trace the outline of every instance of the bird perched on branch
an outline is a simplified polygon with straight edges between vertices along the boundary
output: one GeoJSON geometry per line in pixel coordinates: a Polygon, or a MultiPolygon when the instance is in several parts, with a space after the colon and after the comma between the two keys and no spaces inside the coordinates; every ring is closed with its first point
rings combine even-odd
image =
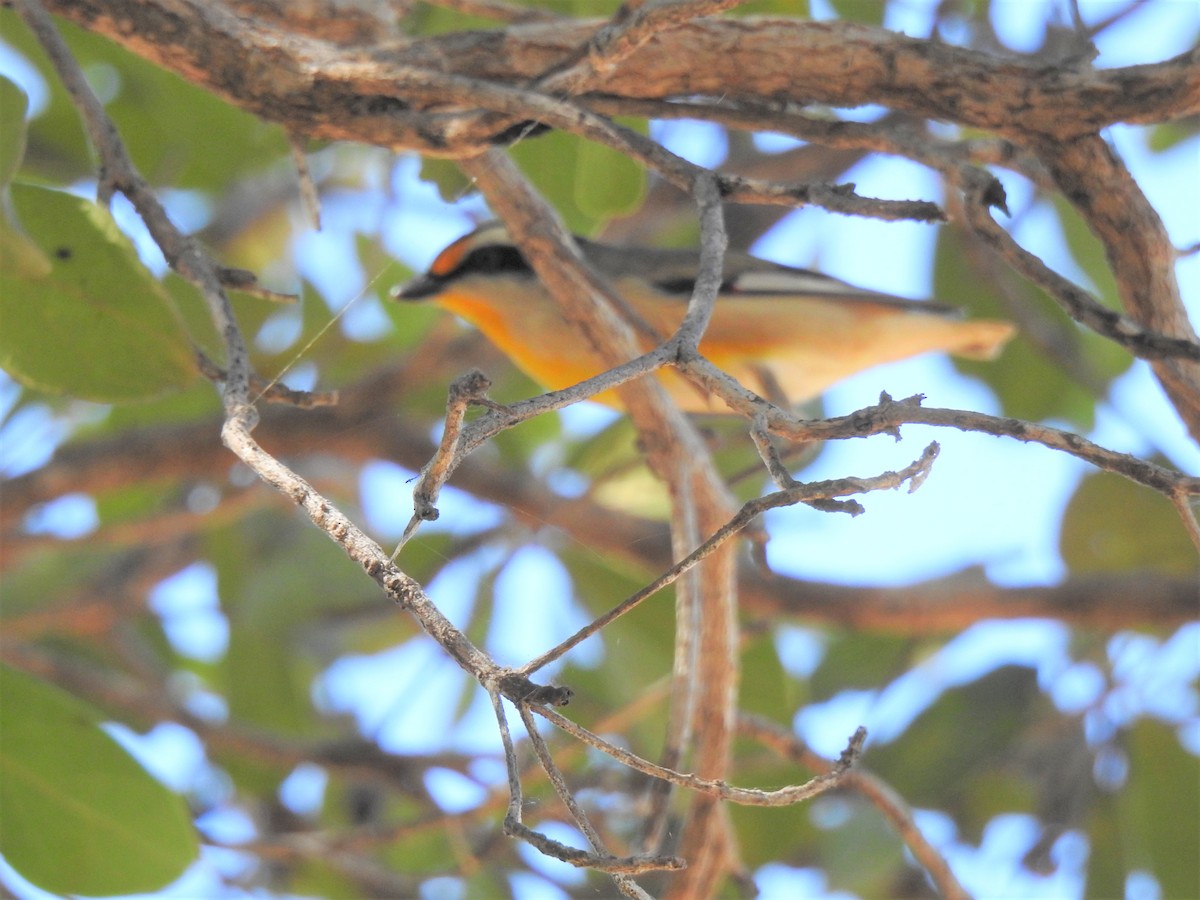
{"type": "MultiPolygon", "coordinates": [[[[973,359],[994,359],[1015,332],[1011,323],[992,320],[964,320],[956,309],[931,302],[914,301],[861,289],[822,274],[769,262],[743,253],[730,252],[725,255],[723,279],[713,315],[698,349],[706,358],[747,387],[773,400],[795,404],[815,397],[841,379],[871,367],[932,351],[943,351],[973,359]]],[[[405,301],[431,300],[476,326],[527,375],[548,389],[566,388],[609,368],[565,319],[502,224],[493,221],[458,239],[438,254],[428,272],[392,290],[393,297],[405,301]]],[[[663,339],[671,335],[683,319],[700,263],[696,251],[616,246],[576,238],[581,251],[636,315],[663,339]]],[[[694,412],[722,411],[724,405],[671,370],[656,373],[682,410],[694,412]]],[[[620,408],[615,392],[605,391],[595,399],[620,408]]],[[[653,349],[654,340],[641,335],[644,350],[653,349]]]]}

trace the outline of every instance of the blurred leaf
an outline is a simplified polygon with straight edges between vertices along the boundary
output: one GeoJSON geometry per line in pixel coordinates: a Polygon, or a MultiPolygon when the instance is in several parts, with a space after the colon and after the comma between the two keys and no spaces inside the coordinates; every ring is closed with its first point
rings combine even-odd
{"type": "Polygon", "coordinates": [[[23,176],[44,179],[63,184],[94,175],[94,162],[77,111],[38,42],[17,14],[8,8],[0,7],[0,38],[36,68],[49,95],[47,104],[28,124],[23,176]]]}
{"type": "Polygon", "coordinates": [[[1086,878],[1086,897],[1126,897],[1126,876],[1132,868],[1125,857],[1122,836],[1126,829],[1120,810],[1120,797],[1102,793],[1091,809],[1087,824],[1087,833],[1089,844],[1086,878]]]}
{"type": "Polygon", "coordinates": [[[1173,507],[1166,498],[1154,491],[1115,475],[1096,472],[1084,478],[1066,506],[1060,536],[1060,553],[1073,574],[1135,571],[1139,569],[1152,569],[1184,575],[1197,572],[1197,555],[1173,507]]]}
{"type": "Polygon", "coordinates": [[[316,668],[299,657],[288,634],[262,627],[256,628],[240,622],[230,632],[230,641],[222,664],[225,695],[229,702],[229,712],[234,721],[286,735],[308,735],[314,732],[315,717],[310,698],[310,683],[316,668]]]}
{"type": "Polygon", "coordinates": [[[479,16],[467,15],[439,5],[421,2],[414,3],[401,22],[406,33],[415,36],[431,36],[459,31],[496,29],[502,27],[504,23],[497,20],[479,16]]]}
{"type": "MultiPolygon", "coordinates": [[[[572,708],[586,709],[589,701],[597,705],[598,711],[606,712],[644,694],[648,685],[656,685],[669,676],[674,645],[675,623],[675,598],[673,590],[667,589],[647,599],[638,608],[607,626],[600,636],[589,638],[588,645],[601,640],[604,651],[603,665],[595,670],[572,667],[562,679],[577,691],[572,708]]],[[[579,599],[592,617],[604,613],[644,586],[644,578],[613,566],[611,562],[585,548],[571,544],[558,553],[571,577],[579,599]]],[[[625,732],[643,753],[656,753],[663,736],[661,718],[652,714],[648,720],[625,732]]]]}
{"type": "Polygon", "coordinates": [[[319,897],[325,900],[362,900],[362,885],[343,872],[339,871],[319,855],[315,855],[302,860],[289,875],[287,886],[290,894],[305,897],[319,897]]]}
{"type": "Polygon", "coordinates": [[[421,161],[420,176],[423,180],[436,186],[442,200],[448,203],[456,202],[475,190],[471,181],[452,160],[424,156],[421,161]]]}
{"type": "Polygon", "coordinates": [[[578,208],[575,201],[576,181],[580,169],[579,158],[583,140],[573,135],[558,131],[549,132],[517,141],[508,149],[512,159],[534,186],[555,208],[563,218],[568,228],[577,234],[589,235],[596,222],[578,208]]]}
{"type": "Polygon", "coordinates": [[[1147,132],[1147,147],[1157,153],[1162,153],[1173,149],[1182,143],[1197,136],[1200,132],[1200,118],[1194,117],[1156,124],[1150,127],[1147,132]]]}
{"type": "MultiPolygon", "coordinates": [[[[152,183],[177,188],[198,188],[213,191],[244,175],[287,157],[288,147],[282,129],[234,107],[176,75],[134,55],[103,38],[58,19],[56,24],[114,121],[139,171],[152,183]]],[[[65,183],[94,175],[94,164],[78,121],[78,114],[36,40],[14,14],[5,9],[0,12],[0,35],[37,68],[50,91],[49,105],[29,125],[28,165],[41,177],[65,183]]]]}
{"type": "Polygon", "coordinates": [[[552,132],[518,141],[509,148],[512,158],[539,191],[558,211],[569,228],[577,234],[590,235],[608,218],[627,213],[639,203],[645,192],[645,173],[642,167],[621,154],[565,132],[552,132]]]}
{"type": "Polygon", "coordinates": [[[837,795],[824,795],[813,801],[810,814],[819,822],[838,823],[833,827],[818,828],[817,835],[821,849],[820,860],[828,874],[831,888],[866,897],[883,897],[896,896],[890,887],[899,866],[903,865],[904,852],[902,843],[877,809],[861,798],[837,795]]]}
{"type": "Polygon", "coordinates": [[[876,0],[828,0],[840,20],[878,26],[883,24],[884,14],[887,9],[887,4],[876,0]]]}
{"type": "Polygon", "coordinates": [[[1090,292],[1097,296],[1103,304],[1113,309],[1120,309],[1120,303],[1115,279],[1109,267],[1104,247],[1078,212],[1062,196],[1055,194],[1052,201],[1054,209],[1057,213],[1064,238],[1075,261],[1091,281],[1092,285],[1090,292]]]}
{"type": "Polygon", "coordinates": [[[254,208],[244,225],[231,233],[223,234],[220,243],[214,242],[213,247],[223,264],[257,273],[268,272],[272,276],[265,283],[268,288],[293,292],[297,278],[293,243],[298,231],[292,208],[288,204],[264,202],[254,208]]]}
{"type": "MultiPolygon", "coordinates": [[[[406,33],[425,36],[457,31],[499,29],[506,24],[499,19],[461,13],[434,3],[416,2],[405,16],[403,22],[406,33]]],[[[593,18],[603,18],[611,16],[620,6],[622,0],[510,0],[511,5],[538,9],[568,17],[593,18]]]]}
{"type": "Polygon", "coordinates": [[[790,710],[796,710],[804,700],[806,692],[782,666],[774,640],[769,634],[743,646],[739,707],[745,711],[771,717],[778,717],[790,710]]]}
{"type": "MultiPolygon", "coordinates": [[[[127,430],[160,424],[174,424],[201,421],[210,416],[214,422],[220,413],[220,395],[213,385],[206,381],[197,381],[191,388],[133,404],[111,406],[104,420],[88,428],[80,430],[79,438],[119,434],[127,430]]],[[[219,425],[203,439],[211,440],[213,445],[220,444],[219,425]]]]}
{"type": "MultiPolygon", "coordinates": [[[[7,210],[0,210],[0,275],[7,274],[11,279],[33,281],[47,278],[53,270],[53,265],[50,259],[37,245],[8,221],[7,210]]],[[[0,297],[0,314],[3,314],[3,303],[0,297]]],[[[3,353],[3,342],[0,340],[0,357],[3,353]]]]}
{"type": "Polygon", "coordinates": [[[636,433],[628,417],[623,416],[593,435],[569,447],[564,463],[589,479],[589,494],[593,500],[613,509],[647,518],[664,519],[669,514],[670,506],[665,486],[650,472],[638,447],[636,433]]]}
{"type": "Polygon", "coordinates": [[[614,15],[622,5],[623,0],[518,0],[519,5],[542,8],[568,15],[574,15],[581,18],[608,18],[614,15]]]}
{"type": "Polygon", "coordinates": [[[386,849],[384,856],[393,870],[408,875],[434,875],[444,871],[450,861],[456,858],[455,840],[459,836],[454,828],[431,828],[411,835],[402,842],[392,842],[386,849]]]}
{"type": "MultiPolygon", "coordinates": [[[[311,684],[318,670],[308,654],[299,654],[290,634],[238,622],[231,624],[226,652],[216,666],[216,682],[228,706],[229,719],[240,727],[288,737],[312,737],[322,733],[321,723],[311,702],[311,684]]],[[[273,794],[292,768],[286,759],[277,759],[214,747],[214,756],[240,789],[252,797],[273,794]]]]}
{"type": "Polygon", "coordinates": [[[1200,762],[1182,747],[1175,732],[1163,723],[1142,717],[1128,733],[1126,743],[1129,755],[1130,779],[1123,801],[1130,814],[1124,837],[1133,846],[1135,867],[1152,871],[1165,898],[1200,897],[1200,868],[1197,864],[1197,849],[1200,845],[1200,762]]]}
{"type": "Polygon", "coordinates": [[[568,448],[564,462],[567,466],[592,480],[602,479],[615,470],[623,470],[640,462],[641,458],[636,445],[636,433],[628,417],[622,416],[584,440],[576,442],[568,448]]]}
{"type": "Polygon", "coordinates": [[[224,346],[215,326],[207,304],[197,286],[172,270],[167,272],[162,282],[164,288],[172,299],[192,338],[213,360],[221,360],[224,355],[224,346]]]}
{"type": "MultiPolygon", "coordinates": [[[[289,635],[289,629],[299,626],[316,626],[321,616],[359,607],[363,596],[377,596],[373,582],[355,581],[349,577],[360,570],[326,535],[298,516],[282,523],[267,510],[238,522],[231,531],[253,557],[240,556],[238,564],[246,566],[237,583],[220,592],[231,618],[250,627],[275,632],[281,640],[289,635]]],[[[356,512],[347,508],[348,515],[356,512]]]]}
{"type": "Polygon", "coordinates": [[[781,16],[797,18],[810,18],[810,10],[807,0],[749,0],[736,6],[729,13],[738,16],[781,16]]]}
{"type": "Polygon", "coordinates": [[[940,229],[934,267],[934,292],[938,298],[967,310],[973,316],[1004,319],[1009,318],[1003,296],[1039,312],[1045,333],[1031,337],[1019,335],[996,361],[980,362],[952,358],[958,369],[986,381],[997,393],[1006,415],[1035,421],[1060,417],[1085,430],[1094,424],[1096,396],[1112,378],[1129,367],[1130,356],[1108,340],[1086,332],[1064,318],[1040,290],[1007,269],[999,269],[1000,285],[992,277],[981,278],[977,269],[971,265],[972,254],[955,228],[940,229]]]}
{"type": "Polygon", "coordinates": [[[645,518],[665,520],[670,516],[670,499],[665,485],[644,465],[635,465],[624,471],[616,472],[594,484],[589,493],[593,500],[609,508],[645,518]]]}
{"type": "MultiPolygon", "coordinates": [[[[504,461],[518,471],[526,472],[533,451],[559,440],[562,433],[562,423],[557,415],[540,415],[522,423],[518,426],[502,432],[492,439],[491,445],[499,450],[504,461]]],[[[497,383],[489,393],[489,397],[503,403],[535,396],[543,392],[522,375],[520,379],[506,380],[497,383]]]]}
{"type": "MultiPolygon", "coordinates": [[[[582,215],[598,222],[632,213],[644,200],[647,188],[646,169],[626,155],[594,141],[581,140],[576,157],[576,170],[573,174],[575,203],[582,215]]],[[[620,118],[615,122],[644,135],[649,131],[646,120],[620,118]]]]}
{"type": "Polygon", "coordinates": [[[50,261],[40,249],[10,221],[9,205],[5,200],[8,186],[21,164],[25,151],[27,125],[25,117],[28,105],[28,99],[21,87],[0,75],[0,268],[7,268],[13,275],[31,278],[43,278],[53,269],[50,261]]]}
{"type": "Polygon", "coordinates": [[[102,715],[61,690],[5,666],[0,666],[0,733],[3,737],[0,753],[0,853],[24,877],[44,890],[60,894],[104,896],[155,891],[173,882],[198,855],[198,845],[185,802],[156,780],[99,726],[102,715]]]}
{"type": "Polygon", "coordinates": [[[138,520],[182,506],[179,490],[164,490],[162,484],[152,484],[149,480],[122,487],[119,491],[98,492],[94,498],[97,517],[101,527],[138,520]]]}
{"type": "Polygon", "coordinates": [[[1195,813],[1200,807],[1200,764],[1195,755],[1185,750],[1171,727],[1152,719],[1141,718],[1121,736],[1128,765],[1128,778],[1119,791],[1098,793],[1086,823],[1089,843],[1086,896],[1093,897],[1124,896],[1128,874],[1139,870],[1153,874],[1163,898],[1200,896],[1200,872],[1197,868],[1195,848],[1200,845],[1200,820],[1195,813]]]}
{"type": "MultiPolygon", "coordinates": [[[[230,624],[229,649],[215,667],[213,687],[225,697],[232,721],[286,735],[308,737],[324,734],[331,728],[312,703],[312,683],[329,656],[338,651],[338,613],[353,612],[371,600],[387,605],[370,584],[346,580],[358,568],[327,538],[298,516],[282,520],[267,509],[209,533],[208,557],[217,573],[219,597],[230,624]]],[[[242,754],[220,754],[220,761],[242,789],[255,794],[272,791],[288,773],[287,762],[261,761],[242,754]]]]}
{"type": "Polygon", "coordinates": [[[969,790],[963,794],[961,820],[965,834],[973,838],[981,834],[988,823],[999,816],[1022,812],[1033,813],[1038,810],[1039,797],[1037,787],[1032,780],[1018,776],[1008,767],[972,773],[969,790]]]}
{"type": "Polygon", "coordinates": [[[24,154],[26,137],[26,125],[25,116],[28,105],[28,98],[20,87],[8,79],[0,75],[0,193],[8,185],[21,163],[24,154]]]}
{"type": "Polygon", "coordinates": [[[132,244],[117,228],[108,211],[94,203],[60,192],[24,185],[12,185],[12,198],[22,226],[51,261],[51,272],[39,278],[13,265],[6,252],[0,250],[0,316],[5,324],[0,342],[0,362],[16,379],[39,388],[101,402],[117,402],[142,399],[183,387],[196,376],[192,349],[161,286],[139,262],[132,244]]]}
{"type": "Polygon", "coordinates": [[[907,669],[912,661],[914,643],[913,639],[884,634],[857,632],[831,633],[822,661],[810,679],[810,687],[814,698],[822,701],[844,690],[857,689],[880,689],[907,669]]]}
{"type": "MultiPolygon", "coordinates": [[[[265,322],[279,317],[301,315],[296,310],[316,306],[317,325],[312,329],[313,336],[328,325],[333,316],[319,301],[319,297],[305,285],[298,300],[293,303],[273,301],[234,290],[226,291],[243,334],[254,335],[260,332],[265,322]]],[[[161,282],[174,302],[192,340],[208,353],[211,358],[219,362],[223,361],[225,348],[217,333],[208,305],[200,291],[195,285],[170,270],[161,282]]],[[[308,347],[302,359],[296,361],[294,350],[290,347],[279,353],[269,353],[254,345],[249,348],[253,365],[260,374],[270,378],[269,373],[280,365],[280,359],[294,364],[312,359],[325,345],[314,343],[308,347]]],[[[328,335],[330,344],[336,346],[337,331],[326,329],[334,333],[328,335]]],[[[297,340],[303,340],[306,335],[302,334],[297,340]]]]}
{"type": "MultiPolygon", "coordinates": [[[[780,807],[764,808],[730,804],[726,807],[738,835],[743,862],[751,869],[767,864],[786,862],[797,865],[811,865],[819,863],[816,844],[820,834],[813,824],[810,803],[801,803],[780,807]]],[[[781,784],[801,782],[811,777],[810,773],[794,768],[775,767],[774,780],[765,783],[759,778],[748,777],[739,770],[737,786],[758,787],[769,790],[778,788],[781,784]]]]}
{"type": "MultiPolygon", "coordinates": [[[[997,791],[996,775],[1022,778],[1013,768],[1013,753],[1016,739],[1034,718],[1040,695],[1035,670],[1007,664],[964,686],[944,691],[938,699],[915,719],[900,738],[886,745],[870,745],[866,763],[889,782],[911,805],[942,808],[952,813],[966,838],[977,841],[985,822],[969,821],[961,804],[975,789],[975,778],[986,777],[989,791],[997,791]]],[[[1030,795],[1019,785],[1004,792],[1014,798],[1030,795]]]]}

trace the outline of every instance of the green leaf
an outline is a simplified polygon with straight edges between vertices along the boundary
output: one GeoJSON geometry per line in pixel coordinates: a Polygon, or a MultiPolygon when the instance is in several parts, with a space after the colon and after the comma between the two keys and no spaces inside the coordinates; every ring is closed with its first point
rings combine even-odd
{"type": "Polygon", "coordinates": [[[1083,430],[1094,424],[1096,392],[1131,364],[1129,355],[1109,341],[1075,326],[1038,288],[1004,267],[982,278],[978,267],[971,264],[973,254],[957,230],[948,227],[939,231],[934,272],[934,294],[940,300],[962,307],[972,316],[1009,319],[1005,298],[1013,298],[1036,315],[1037,343],[1018,336],[996,361],[981,362],[953,359],[958,369],[985,380],[997,393],[1006,415],[1038,421],[1054,417],[1064,418],[1083,430]]]}
{"type": "MultiPolygon", "coordinates": [[[[0,209],[0,277],[6,275],[14,279],[38,280],[49,276],[53,268],[51,261],[32,240],[9,223],[6,212],[0,209]]],[[[0,317],[4,311],[2,294],[0,296],[0,317]]],[[[0,334],[0,354],[3,354],[3,336],[0,334]]],[[[0,355],[0,365],[4,358],[0,355]]]]}
{"type": "Polygon", "coordinates": [[[148,773],[98,725],[102,715],[64,692],[22,673],[0,665],[0,809],[0,853],[24,877],[42,889],[59,894],[113,895],[156,891],[178,878],[199,853],[197,840],[185,802],[148,773]]]}
{"type": "Polygon", "coordinates": [[[436,186],[442,200],[452,204],[474,190],[472,182],[453,161],[439,158],[422,158],[420,173],[421,179],[436,186]]]}
{"type": "MultiPolygon", "coordinates": [[[[1022,778],[1007,764],[1021,735],[1044,709],[1046,702],[1038,688],[1036,671],[1024,667],[1007,664],[964,686],[948,690],[914,720],[902,737],[883,745],[872,745],[867,754],[868,763],[913,805],[936,807],[950,811],[967,840],[978,840],[986,821],[971,820],[963,803],[976,792],[976,779],[985,778],[988,791],[1016,802],[1029,799],[1031,793],[1019,783],[1000,789],[996,776],[1022,778]]],[[[989,814],[995,809],[990,802],[977,811],[989,814]]]]}
{"type": "Polygon", "coordinates": [[[120,402],[149,398],[187,385],[197,373],[191,346],[162,287],[139,262],[131,242],[119,230],[106,208],[66,193],[14,183],[11,194],[21,225],[50,263],[50,271],[40,275],[12,259],[7,240],[0,253],[0,365],[21,382],[54,393],[61,393],[99,402],[120,402]]]}
{"type": "MultiPolygon", "coordinates": [[[[403,26],[406,33],[424,36],[470,30],[492,30],[502,28],[504,24],[503,20],[477,15],[468,15],[433,3],[416,2],[404,17],[403,26]]],[[[510,5],[540,10],[563,16],[573,16],[593,19],[610,17],[619,7],[622,0],[510,0],[510,5]]],[[[776,0],[776,2],[795,2],[795,0],[776,0]]]]}
{"type": "Polygon", "coordinates": [[[798,709],[807,698],[804,685],[798,683],[782,666],[774,640],[769,636],[747,643],[742,651],[741,693],[740,708],[748,712],[776,718],[787,711],[798,709]]]}
{"type": "Polygon", "coordinates": [[[810,18],[809,4],[804,0],[750,0],[733,7],[730,11],[730,15],[739,17],[754,16],[779,16],[795,18],[810,18]]]}
{"type": "Polygon", "coordinates": [[[1148,858],[1150,870],[1161,886],[1163,897],[1200,897],[1200,868],[1196,863],[1196,848],[1200,846],[1200,766],[1195,756],[1184,750],[1172,729],[1151,719],[1141,719],[1129,732],[1127,744],[1130,759],[1131,775],[1126,797],[1131,819],[1126,835],[1129,840],[1137,843],[1136,852],[1139,862],[1148,858]]]}
{"type": "MultiPolygon", "coordinates": [[[[93,87],[97,89],[136,166],[151,184],[213,191],[286,157],[289,150],[283,130],[227,103],[215,95],[93,33],[88,32],[60,19],[56,24],[93,87]]],[[[80,125],[78,113],[38,42],[13,13],[0,10],[0,29],[5,41],[37,68],[49,90],[49,103],[29,125],[28,171],[62,183],[94,175],[94,161],[80,125]]]]}
{"type": "Polygon", "coordinates": [[[19,167],[25,151],[26,129],[25,116],[29,100],[19,86],[0,75],[0,190],[6,187],[19,167]]]}
{"type": "Polygon", "coordinates": [[[552,131],[538,136],[518,140],[508,149],[512,159],[536,188],[559,212],[570,229],[579,234],[588,234],[596,223],[579,210],[575,202],[575,184],[579,165],[578,158],[583,140],[564,132],[552,131]]]}
{"type": "Polygon", "coordinates": [[[1058,216],[1063,235],[1073,258],[1090,280],[1099,299],[1107,306],[1114,309],[1121,309],[1115,277],[1109,267],[1105,247],[1095,235],[1082,215],[1061,196],[1055,195],[1053,199],[1053,208],[1058,216]]]}
{"type": "Polygon", "coordinates": [[[1126,829],[1121,815],[1121,796],[1101,794],[1089,812],[1086,831],[1090,847],[1088,858],[1086,878],[1086,896],[1099,897],[1124,897],[1127,868],[1122,837],[1126,829]]]}
{"type": "Polygon", "coordinates": [[[510,149],[512,158],[534,185],[559,212],[570,229],[576,233],[586,235],[593,233],[602,222],[632,210],[641,202],[645,191],[645,173],[642,167],[620,153],[573,135],[556,131],[517,141],[510,149]]]}
{"type": "MultiPolygon", "coordinates": [[[[624,154],[595,142],[581,139],[575,160],[574,186],[574,202],[583,215],[601,221],[632,213],[640,206],[645,197],[647,182],[644,168],[624,154]]],[[[618,123],[644,134],[648,131],[645,120],[619,119],[618,123]]]]}
{"type": "Polygon", "coordinates": [[[820,664],[811,677],[810,684],[814,697],[821,699],[831,697],[844,690],[881,688],[906,670],[912,663],[917,643],[910,638],[884,634],[839,632],[831,632],[825,654],[820,664]]]}
{"type": "Polygon", "coordinates": [[[1149,127],[1147,137],[1147,145],[1150,150],[1156,153],[1161,153],[1171,150],[1180,144],[1195,137],[1200,130],[1200,124],[1193,118],[1178,121],[1164,122],[1149,127]]]}
{"type": "Polygon", "coordinates": [[[1195,572],[1197,564],[1195,550],[1170,502],[1154,491],[1114,475],[1099,473],[1085,478],[1076,490],[1065,510],[1060,538],[1060,552],[1073,574],[1135,571],[1139,569],[1151,569],[1186,575],[1195,572]]]}
{"type": "Polygon", "coordinates": [[[845,892],[864,897],[899,897],[894,885],[898,872],[904,864],[903,844],[878,810],[863,799],[828,796],[817,797],[812,806],[812,815],[820,822],[829,818],[846,820],[837,827],[818,829],[817,837],[821,845],[821,860],[827,873],[831,892],[845,892]]]}
{"type": "Polygon", "coordinates": [[[882,25],[887,4],[876,0],[830,0],[830,4],[841,20],[871,25],[882,25]]]}

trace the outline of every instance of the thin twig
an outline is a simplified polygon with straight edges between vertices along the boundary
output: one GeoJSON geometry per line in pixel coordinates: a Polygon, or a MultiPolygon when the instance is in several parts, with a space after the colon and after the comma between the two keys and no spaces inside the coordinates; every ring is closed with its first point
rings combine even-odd
{"type": "Polygon", "coordinates": [[[499,686],[492,682],[484,685],[488,693],[496,718],[505,758],[509,792],[509,801],[506,819],[519,824],[522,819],[523,804],[519,770],[516,754],[504,709],[499,686]]]}
{"type": "Polygon", "coordinates": [[[547,392],[532,398],[507,405],[489,405],[489,411],[465,426],[456,444],[456,451],[438,473],[443,485],[467,456],[498,434],[542,414],[564,408],[634,381],[670,363],[672,351],[666,347],[659,347],[654,350],[565,389],[547,392]]]}
{"type": "MultiPolygon", "coordinates": [[[[941,852],[932,845],[916,825],[910,808],[898,794],[877,776],[857,766],[846,773],[838,786],[862,794],[887,818],[916,859],[927,871],[942,897],[948,900],[970,900],[970,896],[958,880],[941,852]]],[[[834,771],[844,764],[844,757],[836,763],[826,760],[809,750],[794,734],[769,720],[752,714],[742,713],[739,717],[739,731],[773,749],[786,759],[796,761],[816,771],[834,771]]]]}
{"type": "Polygon", "coordinates": [[[1184,526],[1185,530],[1196,549],[1200,553],[1200,524],[1197,520],[1196,508],[1191,498],[1200,494],[1200,491],[1191,493],[1182,490],[1178,490],[1169,494],[1169,498],[1176,509],[1184,526]]]}
{"type": "MultiPolygon", "coordinates": [[[[249,385],[257,400],[288,405],[303,409],[308,409],[335,406],[339,403],[339,394],[338,390],[324,391],[304,391],[291,388],[276,381],[268,382],[252,372],[249,385]]],[[[214,382],[223,382],[227,377],[226,371],[202,352],[197,352],[197,365],[202,375],[214,382]]]]}
{"type": "Polygon", "coordinates": [[[866,737],[866,729],[859,728],[851,739],[839,763],[805,783],[769,790],[735,787],[722,780],[706,779],[660,766],[607,741],[562,715],[546,708],[536,706],[531,709],[565,732],[626,766],[644,774],[696,792],[745,806],[764,807],[779,807],[791,805],[810,799],[838,786],[857,761],[866,737]]]}
{"type": "Polygon", "coordinates": [[[321,205],[318,191],[312,176],[303,144],[300,138],[293,136],[289,140],[291,154],[298,178],[301,201],[308,218],[310,226],[317,231],[321,231],[321,205]]]}
{"type": "Polygon", "coordinates": [[[964,176],[971,184],[966,209],[968,222],[979,237],[1014,269],[1042,288],[1075,320],[1117,343],[1136,356],[1147,359],[1161,359],[1173,356],[1200,362],[1200,344],[1187,339],[1172,337],[1142,328],[1130,318],[1106,307],[1084,290],[1050,268],[1037,256],[1021,247],[1010,234],[996,223],[988,211],[989,203],[980,201],[983,192],[994,187],[994,178],[976,170],[964,170],[964,176]]]}
{"type": "MultiPolygon", "coordinates": [[[[782,489],[789,489],[797,483],[783,463],[778,450],[772,442],[766,426],[765,416],[758,414],[751,423],[750,434],[761,459],[776,485],[782,489]]],[[[758,471],[756,466],[753,471],[758,471]]]]}
{"type": "Polygon", "coordinates": [[[539,731],[527,704],[519,704],[518,709],[537,758],[557,794],[578,827],[593,848],[587,867],[614,874],[618,888],[627,896],[643,898],[648,896],[628,875],[657,870],[678,870],[685,867],[685,862],[677,857],[636,856],[619,860],[605,850],[602,839],[571,792],[560,770],[554,762],[547,746],[539,731]]]}
{"type": "Polygon", "coordinates": [[[881,394],[880,403],[844,416],[820,420],[802,420],[777,411],[765,414],[772,433],[794,440],[831,440],[885,433],[898,435],[899,425],[918,424],[951,427],[962,431],[983,433],[1041,445],[1070,454],[1098,468],[1121,476],[1167,495],[1177,491],[1193,496],[1200,495],[1200,477],[1186,475],[1131,455],[1109,450],[1072,432],[1039,423],[971,411],[921,406],[922,394],[897,401],[885,393],[881,394]]]}
{"type": "Polygon", "coordinates": [[[394,560],[422,522],[436,520],[439,514],[436,504],[441,490],[460,458],[458,449],[468,408],[483,399],[492,382],[480,371],[473,370],[456,379],[451,385],[448,393],[447,410],[441,441],[435,454],[422,470],[413,491],[414,512],[390,558],[394,560]]]}
{"type": "Polygon", "coordinates": [[[699,210],[701,241],[699,264],[692,294],[684,318],[668,344],[675,348],[677,357],[691,357],[699,354],[698,347],[711,319],[723,281],[724,256],[728,242],[721,203],[722,199],[717,179],[713,176],[701,174],[696,178],[693,191],[699,210]]]}
{"type": "Polygon", "coordinates": [[[515,670],[519,674],[528,675],[547,665],[631,610],[689,570],[750,524],[755,518],[772,509],[804,503],[856,515],[865,511],[856,501],[843,502],[837,507],[828,506],[834,497],[895,488],[908,481],[919,484],[927,474],[940,449],[935,441],[929,445],[918,459],[901,470],[868,477],[851,477],[812,483],[796,483],[791,487],[747,501],[735,516],[692,552],[650,583],[564,641],[515,670]]]}

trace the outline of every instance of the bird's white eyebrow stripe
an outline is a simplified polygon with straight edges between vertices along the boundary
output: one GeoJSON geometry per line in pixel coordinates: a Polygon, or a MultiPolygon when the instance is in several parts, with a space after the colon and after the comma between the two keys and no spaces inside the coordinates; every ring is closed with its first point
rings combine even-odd
{"type": "Polygon", "coordinates": [[[793,272],[779,271],[751,271],[739,273],[732,279],[731,288],[736,291],[771,293],[808,293],[822,295],[832,294],[841,296],[852,295],[867,297],[877,297],[881,295],[853,287],[830,277],[818,273],[798,271],[793,272]]]}

